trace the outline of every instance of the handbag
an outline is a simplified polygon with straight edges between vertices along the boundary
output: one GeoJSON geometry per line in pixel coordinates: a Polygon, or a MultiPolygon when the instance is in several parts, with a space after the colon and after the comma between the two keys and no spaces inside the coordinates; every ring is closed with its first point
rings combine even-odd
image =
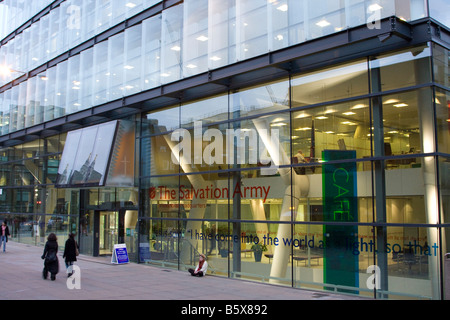
{"type": "Polygon", "coordinates": [[[45,262],[48,263],[49,263],[53,262],[57,260],[56,252],[54,251],[49,251],[46,256],[45,258],[45,262]]]}
{"type": "Polygon", "coordinates": [[[77,242],[75,242],[75,252],[76,256],[79,256],[79,251],[77,242]]]}

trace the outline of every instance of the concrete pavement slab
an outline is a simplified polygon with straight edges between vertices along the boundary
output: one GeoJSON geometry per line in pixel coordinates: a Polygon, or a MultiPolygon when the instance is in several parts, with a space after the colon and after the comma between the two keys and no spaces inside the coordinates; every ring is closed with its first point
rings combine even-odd
{"type": "MultiPolygon", "coordinates": [[[[0,300],[150,300],[250,300],[254,301],[263,300],[366,300],[362,298],[348,295],[313,291],[272,285],[244,280],[240,280],[211,275],[201,278],[191,277],[186,271],[170,270],[142,264],[130,263],[123,265],[110,264],[110,258],[80,255],[76,264],[80,272],[79,282],[80,288],[69,289],[64,263],[60,251],[59,255],[60,271],[55,281],[42,279],[43,260],[40,258],[44,248],[35,246],[9,241],[6,248],[6,252],[0,252],[0,261],[1,281],[0,300]]],[[[76,284],[73,279],[72,287],[76,284]]]]}

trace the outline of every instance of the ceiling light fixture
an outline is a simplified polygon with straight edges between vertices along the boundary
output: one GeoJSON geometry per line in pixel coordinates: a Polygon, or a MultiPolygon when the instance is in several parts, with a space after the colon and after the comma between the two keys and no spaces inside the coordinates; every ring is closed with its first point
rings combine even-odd
{"type": "Polygon", "coordinates": [[[200,36],[196,38],[198,41],[202,41],[203,42],[208,40],[208,37],[207,37],[203,35],[200,36]]]}
{"type": "Polygon", "coordinates": [[[325,20],[322,20],[315,24],[318,26],[321,27],[325,27],[330,25],[330,24],[327,20],[323,19],[325,20]]]}

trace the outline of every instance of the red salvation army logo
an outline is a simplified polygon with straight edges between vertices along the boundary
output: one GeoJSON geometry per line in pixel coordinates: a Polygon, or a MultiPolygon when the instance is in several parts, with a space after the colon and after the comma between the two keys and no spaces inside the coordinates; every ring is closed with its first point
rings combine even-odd
{"type": "Polygon", "coordinates": [[[149,192],[150,199],[154,199],[156,195],[156,188],[154,187],[150,187],[149,192]]]}

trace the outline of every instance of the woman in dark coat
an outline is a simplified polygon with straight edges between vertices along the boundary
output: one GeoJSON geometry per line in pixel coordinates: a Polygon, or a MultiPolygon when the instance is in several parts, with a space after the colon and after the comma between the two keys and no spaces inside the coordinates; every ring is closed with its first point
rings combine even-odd
{"type": "Polygon", "coordinates": [[[56,280],[56,275],[59,271],[59,263],[57,255],[58,249],[57,237],[54,233],[50,233],[48,237],[45,245],[43,254],[41,257],[44,261],[43,278],[47,280],[48,272],[50,272],[52,281],[56,280]]]}
{"type": "Polygon", "coordinates": [[[65,243],[65,247],[63,255],[63,259],[64,257],[65,259],[66,270],[69,278],[73,273],[73,271],[72,266],[74,261],[77,261],[76,257],[77,245],[77,244],[74,238],[76,236],[72,233],[70,233],[68,238],[65,243]]]}

